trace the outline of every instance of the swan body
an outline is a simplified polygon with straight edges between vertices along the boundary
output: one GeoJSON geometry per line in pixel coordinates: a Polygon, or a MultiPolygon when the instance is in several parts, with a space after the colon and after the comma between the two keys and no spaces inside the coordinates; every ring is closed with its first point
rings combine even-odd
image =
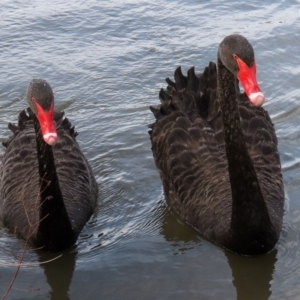
{"type": "Polygon", "coordinates": [[[47,251],[61,251],[73,245],[76,241],[80,232],[93,213],[96,206],[97,196],[97,185],[91,168],[75,139],[77,134],[71,124],[62,112],[54,112],[53,92],[49,84],[45,80],[35,79],[30,84],[27,91],[27,99],[30,107],[19,114],[18,125],[8,124],[14,135],[3,144],[6,148],[0,172],[0,214],[2,222],[11,232],[24,239],[32,246],[47,251]]]}
{"type": "Polygon", "coordinates": [[[201,233],[205,238],[222,247],[243,255],[256,255],[268,252],[273,248],[278,240],[282,227],[284,196],[280,159],[277,147],[277,140],[274,128],[268,113],[261,106],[265,100],[256,80],[256,67],[252,45],[241,35],[230,35],[223,40],[219,47],[218,56],[218,72],[216,66],[212,61],[202,74],[196,75],[194,68],[189,69],[187,77],[182,74],[180,67],[176,69],[174,76],[175,82],[167,78],[168,86],[166,90],[161,90],[159,96],[162,103],[156,108],[150,107],[156,119],[149,131],[154,159],[161,178],[167,203],[189,224],[201,233]],[[240,94],[238,82],[243,85],[245,92],[240,94]]]}

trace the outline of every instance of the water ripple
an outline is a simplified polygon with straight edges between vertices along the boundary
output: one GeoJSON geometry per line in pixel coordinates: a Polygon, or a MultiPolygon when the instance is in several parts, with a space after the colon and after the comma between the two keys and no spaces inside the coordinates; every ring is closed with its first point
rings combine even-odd
{"type": "MultiPolygon", "coordinates": [[[[50,3],[39,0],[32,2],[3,0],[1,4],[0,35],[0,100],[1,104],[0,141],[6,139],[10,134],[6,123],[16,122],[18,112],[26,107],[25,92],[30,79],[38,77],[45,78],[53,86],[57,108],[64,111],[79,133],[78,141],[91,164],[99,186],[98,208],[95,214],[81,233],[76,246],[52,263],[39,266],[23,266],[12,298],[60,299],[111,298],[134,299],[147,299],[148,295],[158,299],[206,299],[235,298],[248,291],[244,283],[238,284],[238,278],[247,278],[255,285],[250,288],[266,299],[272,290],[271,299],[297,299],[299,286],[299,227],[300,148],[299,143],[299,44],[297,37],[300,27],[298,1],[257,1],[246,3],[225,1],[161,0],[98,1],[94,0],[78,1],[57,0],[50,3]],[[257,281],[257,273],[238,273],[249,268],[249,260],[237,258],[207,242],[170,210],[165,201],[160,180],[153,161],[147,125],[154,121],[148,107],[157,103],[159,89],[165,85],[164,78],[172,76],[176,67],[181,65],[184,71],[194,65],[199,73],[211,60],[216,61],[218,44],[227,34],[241,33],[251,41],[255,50],[258,80],[267,100],[265,106],[273,121],[277,133],[287,199],[283,232],[276,251],[265,257],[251,260],[259,272],[268,266],[262,285],[257,281]],[[81,289],[83,277],[88,289],[81,289]]],[[[0,227],[0,264],[18,262],[24,243],[0,227]]],[[[31,263],[41,262],[56,256],[28,250],[23,261],[31,263]]],[[[7,266],[2,268],[0,296],[9,283],[16,268],[7,266]]]]}

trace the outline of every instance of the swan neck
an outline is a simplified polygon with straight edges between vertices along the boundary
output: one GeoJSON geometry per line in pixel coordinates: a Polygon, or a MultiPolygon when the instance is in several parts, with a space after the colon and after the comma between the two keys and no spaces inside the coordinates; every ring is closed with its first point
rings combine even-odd
{"type": "Polygon", "coordinates": [[[237,101],[239,94],[238,83],[235,76],[218,59],[218,91],[222,116],[222,120],[224,132],[225,145],[232,196],[232,209],[231,228],[232,232],[242,235],[254,225],[259,227],[262,223],[270,225],[271,223],[267,207],[265,203],[251,157],[248,151],[241,126],[240,118],[237,101]],[[255,216],[255,220],[249,216],[255,216]]]}
{"type": "Polygon", "coordinates": [[[227,159],[229,160],[230,166],[236,162],[241,162],[248,165],[250,169],[254,169],[250,156],[248,152],[244,138],[243,132],[241,126],[240,117],[238,107],[237,100],[239,93],[238,81],[234,75],[224,66],[220,60],[218,62],[218,95],[220,100],[220,104],[222,116],[222,120],[224,131],[227,159]],[[235,155],[235,158],[232,154],[231,156],[232,150],[235,155]]]}
{"type": "Polygon", "coordinates": [[[52,147],[45,142],[42,135],[40,126],[38,120],[34,114],[34,124],[36,135],[37,151],[38,161],[40,180],[40,190],[41,200],[43,204],[45,199],[46,194],[47,195],[55,192],[55,195],[58,196],[59,202],[63,202],[62,199],[54,161],[54,157],[52,147]]]}
{"type": "MultiPolygon", "coordinates": [[[[58,246],[67,242],[68,238],[73,239],[72,228],[67,212],[63,199],[57,175],[52,147],[45,142],[42,135],[40,126],[37,118],[34,114],[33,118],[36,135],[37,152],[39,169],[40,199],[40,221],[38,233],[41,241],[41,245],[45,245],[51,243],[51,240],[56,240],[58,246]],[[58,240],[57,236],[65,237],[65,240],[58,240]]],[[[53,244],[53,250],[56,246],[53,244]]]]}

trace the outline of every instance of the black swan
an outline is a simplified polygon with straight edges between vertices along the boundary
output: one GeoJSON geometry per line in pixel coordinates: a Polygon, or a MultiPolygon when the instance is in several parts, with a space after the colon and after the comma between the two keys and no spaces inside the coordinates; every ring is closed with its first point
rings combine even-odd
{"type": "Polygon", "coordinates": [[[279,153],[277,149],[277,140],[274,128],[268,113],[261,106],[264,101],[264,96],[260,90],[256,78],[256,67],[253,48],[245,37],[238,35],[229,35],[221,42],[218,52],[218,72],[215,64],[211,62],[202,74],[196,75],[193,67],[188,72],[187,77],[182,74],[180,67],[175,70],[175,83],[167,78],[167,90],[161,89],[159,96],[162,104],[156,108],[150,107],[157,121],[150,125],[150,135],[154,159],[161,178],[167,203],[189,224],[201,233],[205,238],[222,247],[242,255],[256,255],[269,252],[278,241],[282,226],[284,199],[284,193],[279,153]],[[239,92],[239,81],[243,87],[246,93],[239,92]]]}
{"type": "Polygon", "coordinates": [[[51,87],[44,79],[34,79],[29,85],[26,96],[29,106],[28,110],[20,112],[17,125],[8,124],[9,129],[13,132],[13,136],[3,143],[6,148],[2,161],[0,173],[0,216],[4,225],[13,233],[24,239],[32,246],[47,251],[61,251],[73,245],[76,241],[80,232],[93,213],[97,202],[97,184],[90,166],[80,149],[75,139],[77,134],[63,112],[54,112],[54,95],[51,87]]]}

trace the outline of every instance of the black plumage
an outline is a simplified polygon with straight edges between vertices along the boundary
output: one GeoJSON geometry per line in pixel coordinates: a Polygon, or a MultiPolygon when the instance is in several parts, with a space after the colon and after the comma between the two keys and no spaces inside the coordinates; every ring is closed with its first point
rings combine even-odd
{"type": "MultiPolygon", "coordinates": [[[[3,223],[9,230],[27,241],[31,246],[41,248],[48,251],[60,251],[72,246],[76,241],[81,230],[93,213],[96,206],[97,196],[97,185],[91,168],[75,139],[77,134],[68,119],[64,117],[64,112],[54,112],[55,125],[58,138],[56,144],[51,146],[44,141],[39,122],[35,112],[33,112],[34,104],[30,102],[34,92],[28,88],[27,99],[31,107],[19,114],[18,125],[9,124],[9,129],[13,131],[13,136],[3,143],[6,148],[2,161],[0,173],[0,215],[3,223]]],[[[34,80],[31,86],[38,89],[34,97],[42,107],[49,106],[53,99],[52,89],[44,80],[34,80]],[[50,91],[45,91],[46,87],[50,91]]]]}
{"type": "Polygon", "coordinates": [[[268,113],[261,107],[253,105],[245,93],[240,93],[238,83],[239,70],[238,59],[246,63],[249,68],[255,67],[254,54],[252,47],[246,39],[239,35],[232,35],[225,38],[218,48],[218,70],[212,61],[202,74],[196,75],[193,67],[188,72],[187,77],[182,74],[180,67],[176,69],[174,76],[175,82],[167,78],[168,88],[159,92],[161,103],[157,108],[150,107],[157,121],[150,125],[150,134],[154,159],[161,178],[167,203],[189,224],[195,228],[205,237],[214,243],[243,255],[255,255],[268,252],[273,248],[278,240],[282,227],[284,196],[281,168],[275,131],[268,113]]]}

